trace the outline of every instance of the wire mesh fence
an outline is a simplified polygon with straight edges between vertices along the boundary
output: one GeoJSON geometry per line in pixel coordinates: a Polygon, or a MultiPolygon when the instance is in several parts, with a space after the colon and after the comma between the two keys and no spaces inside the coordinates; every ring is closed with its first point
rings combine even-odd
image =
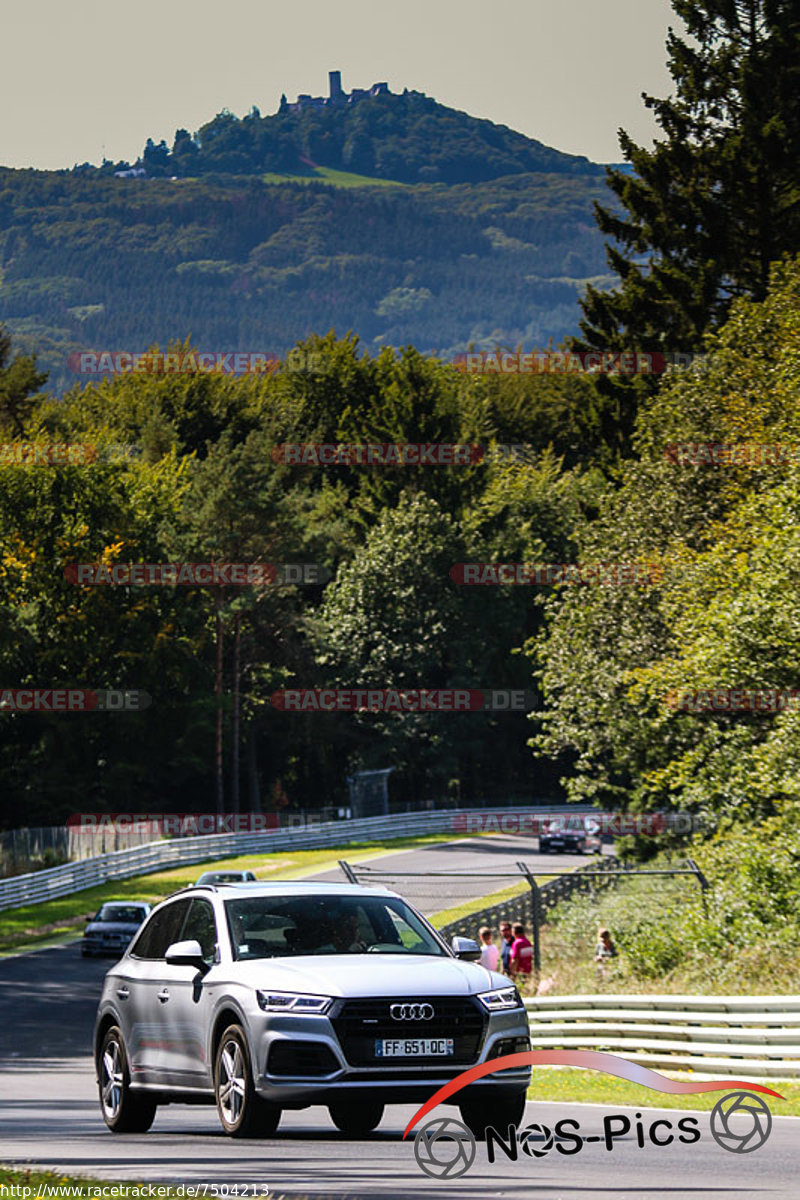
{"type": "Polygon", "coordinates": [[[93,858],[97,856],[146,844],[154,840],[153,834],[148,832],[124,831],[105,826],[89,833],[67,826],[50,827],[26,827],[0,832],[0,878],[8,878],[65,864],[93,858]]]}
{"type": "Polygon", "coordinates": [[[611,854],[575,870],[551,871],[517,861],[515,871],[480,872],[470,869],[446,871],[408,872],[386,868],[352,865],[342,860],[339,866],[352,883],[385,887],[399,892],[426,916],[445,938],[464,936],[477,940],[480,928],[486,925],[495,933],[502,922],[521,923],[533,938],[533,967],[537,973],[541,968],[541,928],[550,911],[579,896],[593,904],[601,893],[610,888],[637,892],[674,891],[689,882],[705,907],[707,882],[695,863],[689,859],[681,866],[666,868],[639,868],[623,863],[611,854]]]}

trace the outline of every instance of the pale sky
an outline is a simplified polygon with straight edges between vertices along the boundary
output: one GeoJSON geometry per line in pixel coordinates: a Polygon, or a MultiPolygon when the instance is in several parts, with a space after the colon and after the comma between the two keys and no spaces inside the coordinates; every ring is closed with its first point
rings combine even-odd
{"type": "Polygon", "coordinates": [[[679,24],[667,0],[403,0],[390,4],[382,0],[69,0],[0,0],[0,24],[4,42],[0,72],[0,166],[58,168],[103,158],[135,160],[148,136],[171,143],[178,126],[193,132],[225,106],[241,117],[255,104],[264,115],[276,111],[282,91],[291,102],[299,92],[327,95],[329,69],[340,69],[345,90],[386,80],[393,92],[416,88],[448,106],[509,126],[558,149],[602,161],[620,161],[616,130],[622,125],[638,142],[649,143],[656,129],[639,93],[669,94],[672,84],[665,65],[666,26],[679,24]]]}

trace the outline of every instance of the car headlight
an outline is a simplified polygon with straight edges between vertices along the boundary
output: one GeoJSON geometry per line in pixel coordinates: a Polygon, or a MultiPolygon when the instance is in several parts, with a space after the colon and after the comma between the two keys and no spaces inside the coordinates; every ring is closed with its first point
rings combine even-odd
{"type": "Polygon", "coordinates": [[[501,1011],[524,1007],[523,1002],[516,987],[511,986],[479,994],[478,999],[488,1011],[501,1011]]]}
{"type": "Polygon", "coordinates": [[[332,998],[324,996],[257,990],[256,994],[259,1006],[264,1011],[321,1014],[325,1013],[332,1004],[332,998]]]}

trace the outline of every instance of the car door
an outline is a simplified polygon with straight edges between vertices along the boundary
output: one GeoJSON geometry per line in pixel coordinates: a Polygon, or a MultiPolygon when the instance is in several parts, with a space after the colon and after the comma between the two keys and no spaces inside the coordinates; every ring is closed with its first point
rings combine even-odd
{"type": "Polygon", "coordinates": [[[213,905],[206,897],[192,898],[177,941],[185,942],[191,940],[198,942],[208,970],[205,974],[190,966],[164,964],[163,980],[159,980],[158,998],[163,1060],[162,1065],[170,1085],[191,1088],[212,1085],[211,1066],[206,1057],[215,979],[219,973],[214,966],[219,938],[213,905]]]}
{"type": "Polygon", "coordinates": [[[128,954],[119,965],[116,994],[133,1079],[145,1083],[160,1083],[166,1080],[165,1066],[167,1057],[165,1041],[164,1015],[167,968],[165,956],[167,947],[178,940],[189,910],[190,900],[184,898],[169,902],[158,908],[145,925],[128,954]]]}

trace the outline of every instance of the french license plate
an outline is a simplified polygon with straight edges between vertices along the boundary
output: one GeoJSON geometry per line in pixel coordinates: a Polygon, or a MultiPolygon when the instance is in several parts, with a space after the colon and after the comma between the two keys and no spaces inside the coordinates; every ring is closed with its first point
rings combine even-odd
{"type": "Polygon", "coordinates": [[[376,1057],[382,1057],[448,1056],[454,1054],[454,1039],[441,1037],[440,1038],[376,1039],[376,1057]]]}

